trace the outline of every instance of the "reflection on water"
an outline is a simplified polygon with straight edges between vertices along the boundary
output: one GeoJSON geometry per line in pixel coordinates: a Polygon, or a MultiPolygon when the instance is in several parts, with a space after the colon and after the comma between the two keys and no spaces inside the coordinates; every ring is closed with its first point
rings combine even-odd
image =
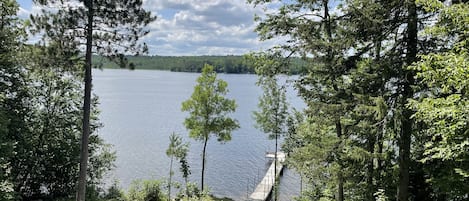
{"type": "MultiPolygon", "coordinates": [[[[116,169],[109,175],[109,180],[118,179],[122,187],[127,188],[134,179],[163,179],[169,175],[169,158],[164,154],[169,142],[168,137],[173,132],[181,134],[191,145],[188,157],[192,172],[190,180],[194,182],[200,181],[202,143],[198,142],[188,138],[183,122],[187,114],[180,110],[182,102],[188,99],[192,92],[195,81],[200,74],[142,70],[131,71],[107,69],[103,71],[94,70],[94,93],[100,97],[100,118],[105,127],[100,130],[100,134],[108,143],[113,144],[117,154],[116,169]]],[[[214,138],[210,140],[207,149],[206,184],[215,195],[228,197],[238,200],[244,200],[249,190],[255,189],[255,179],[264,175],[269,163],[265,157],[265,152],[274,150],[274,142],[267,140],[267,136],[255,128],[252,116],[252,111],[256,110],[257,103],[261,90],[255,84],[257,77],[253,75],[234,75],[220,74],[218,77],[228,82],[230,92],[228,96],[235,99],[238,107],[233,116],[239,121],[241,128],[232,133],[232,141],[220,145],[214,138]]],[[[281,200],[291,200],[291,196],[297,194],[299,190],[299,180],[297,175],[287,169],[281,180],[281,200]]],[[[297,107],[304,107],[304,105],[291,89],[288,93],[290,104],[297,107]]],[[[175,167],[175,179],[181,181],[181,176],[175,167]]]]}

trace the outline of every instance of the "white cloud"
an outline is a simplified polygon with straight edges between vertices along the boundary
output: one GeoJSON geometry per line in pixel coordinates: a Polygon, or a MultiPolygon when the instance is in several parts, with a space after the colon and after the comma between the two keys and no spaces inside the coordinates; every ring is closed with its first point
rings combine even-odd
{"type": "Polygon", "coordinates": [[[158,16],[158,19],[150,25],[151,32],[144,39],[150,46],[150,54],[165,55],[214,55],[241,54],[266,48],[272,46],[272,42],[260,42],[254,30],[255,26],[253,19],[256,13],[261,14],[262,10],[247,4],[243,1],[221,0],[145,0],[145,6],[158,16]]]}
{"type": "MultiPolygon", "coordinates": [[[[263,14],[262,8],[247,4],[244,0],[144,0],[144,7],[159,18],[149,25],[150,33],[142,39],[149,45],[150,54],[155,55],[222,55],[233,54],[238,55],[269,48],[275,44],[275,41],[260,42],[254,30],[255,29],[254,14],[263,14]]],[[[27,19],[30,13],[38,13],[42,8],[33,4],[29,11],[23,8],[20,9],[20,15],[27,19]]]]}

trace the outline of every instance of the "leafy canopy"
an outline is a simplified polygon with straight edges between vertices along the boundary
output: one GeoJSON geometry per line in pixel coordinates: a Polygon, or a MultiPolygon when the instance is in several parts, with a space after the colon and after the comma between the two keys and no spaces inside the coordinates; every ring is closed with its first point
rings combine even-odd
{"type": "Polygon", "coordinates": [[[205,65],[200,76],[197,79],[197,84],[194,88],[194,91],[189,100],[182,103],[182,111],[188,111],[190,115],[184,122],[185,126],[190,130],[189,136],[197,140],[203,140],[208,139],[210,134],[214,134],[219,142],[231,141],[231,131],[232,131],[240,127],[237,121],[228,116],[228,114],[234,112],[236,107],[235,101],[225,97],[228,92],[227,83],[221,79],[217,79],[213,66],[205,65]]]}

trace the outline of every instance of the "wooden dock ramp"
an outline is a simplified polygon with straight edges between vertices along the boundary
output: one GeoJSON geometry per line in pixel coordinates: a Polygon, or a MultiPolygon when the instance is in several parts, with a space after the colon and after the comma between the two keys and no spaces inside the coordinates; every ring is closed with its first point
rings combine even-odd
{"type": "MultiPolygon", "coordinates": [[[[268,200],[272,192],[274,184],[275,179],[274,162],[276,161],[273,161],[262,180],[261,181],[257,186],[254,191],[249,197],[249,200],[256,201],[264,201],[268,200]]],[[[283,169],[283,161],[284,163],[286,157],[285,153],[281,152],[277,152],[277,160],[278,158],[277,167],[277,178],[281,173],[283,169]]],[[[271,158],[275,158],[275,154],[273,153],[268,153],[265,157],[271,158]]]]}

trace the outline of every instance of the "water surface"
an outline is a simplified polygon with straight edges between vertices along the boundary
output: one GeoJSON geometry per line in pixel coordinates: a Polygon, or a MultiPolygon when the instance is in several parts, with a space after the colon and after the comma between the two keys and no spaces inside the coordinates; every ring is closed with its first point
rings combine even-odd
{"type": "MultiPolygon", "coordinates": [[[[160,179],[167,178],[169,174],[169,159],[165,154],[169,141],[168,137],[173,132],[181,134],[186,141],[190,143],[190,151],[188,157],[192,173],[189,179],[193,182],[200,182],[202,143],[188,138],[188,132],[182,124],[188,114],[180,111],[181,103],[189,98],[192,93],[196,78],[201,74],[145,70],[136,70],[132,71],[116,69],[106,69],[102,71],[95,69],[93,76],[93,92],[100,97],[100,118],[104,126],[100,131],[100,135],[105,139],[107,143],[113,144],[117,154],[116,167],[109,176],[108,180],[117,179],[123,188],[127,188],[134,179],[160,179]]],[[[265,152],[274,150],[274,141],[268,141],[267,136],[254,127],[254,122],[252,113],[257,107],[258,98],[262,92],[255,84],[257,78],[255,75],[219,74],[219,78],[228,82],[229,92],[228,96],[235,99],[238,106],[237,110],[232,116],[239,121],[241,128],[232,133],[232,140],[224,144],[220,144],[214,137],[209,142],[207,147],[206,184],[215,195],[228,197],[238,200],[244,200],[249,193],[254,189],[268,167],[268,161],[265,157],[265,152]]],[[[286,171],[281,180],[281,200],[291,200],[291,196],[298,194],[299,188],[298,176],[291,171],[286,171]]],[[[303,103],[295,94],[294,90],[289,89],[288,99],[294,107],[304,107],[303,103]]],[[[175,173],[176,180],[182,181],[176,162],[175,173]]]]}

